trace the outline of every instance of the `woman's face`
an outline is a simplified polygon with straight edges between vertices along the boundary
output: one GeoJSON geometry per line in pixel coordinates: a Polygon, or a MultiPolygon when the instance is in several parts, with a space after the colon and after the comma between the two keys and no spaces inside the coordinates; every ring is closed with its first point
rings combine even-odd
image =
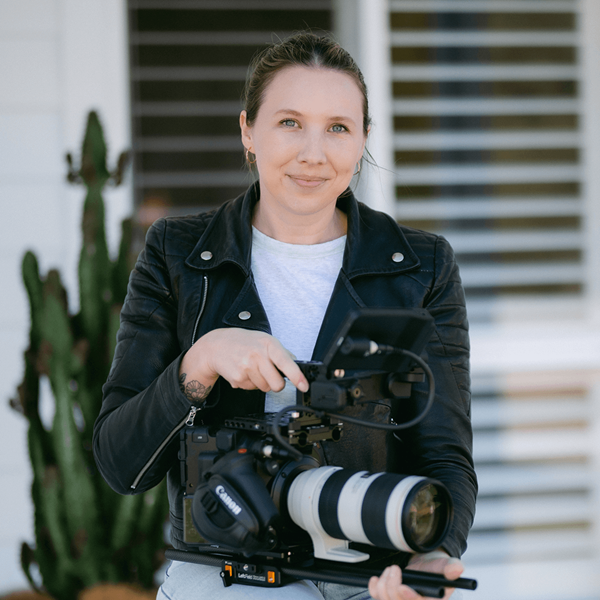
{"type": "Polygon", "coordinates": [[[362,156],[366,140],[363,130],[363,98],[358,86],[349,75],[329,69],[294,66],[280,71],[266,88],[262,103],[252,126],[247,125],[244,110],[240,117],[243,144],[248,150],[256,155],[256,163],[259,174],[261,197],[261,210],[266,208],[290,215],[315,215],[321,211],[332,210],[338,197],[348,186],[362,156]]]}

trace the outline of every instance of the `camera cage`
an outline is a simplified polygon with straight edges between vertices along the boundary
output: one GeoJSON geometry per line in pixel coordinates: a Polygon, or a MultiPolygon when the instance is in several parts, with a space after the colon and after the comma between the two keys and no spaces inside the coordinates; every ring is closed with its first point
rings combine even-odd
{"type": "MultiPolygon", "coordinates": [[[[296,361],[310,383],[308,393],[297,391],[297,405],[287,407],[274,414],[249,415],[225,420],[224,427],[211,437],[211,428],[188,426],[181,433],[181,483],[186,486],[187,500],[184,499],[184,527],[187,535],[190,531],[190,520],[197,529],[195,520],[192,518],[192,502],[203,504],[200,510],[215,509],[215,503],[224,505],[232,514],[244,504],[246,524],[233,520],[226,530],[235,534],[232,539],[245,541],[240,546],[210,543],[192,534],[191,551],[167,550],[167,558],[220,566],[224,584],[241,583],[249,585],[280,586],[293,579],[303,578],[367,586],[369,575],[380,573],[382,568],[398,560],[398,551],[384,565],[381,556],[375,561],[364,562],[358,570],[345,563],[313,559],[308,538],[290,546],[276,542],[275,526],[280,526],[280,516],[269,502],[268,495],[282,496],[286,475],[316,466],[321,462],[315,447],[322,440],[338,440],[342,434],[343,421],[393,431],[413,426],[423,418],[434,400],[435,386],[431,370],[419,356],[435,329],[432,317],[425,310],[363,308],[349,312],[320,361],[296,361]],[[430,391],[426,406],[416,418],[401,424],[372,423],[342,414],[346,406],[369,401],[379,396],[386,399],[410,398],[413,383],[422,382],[426,374],[430,391]],[[286,463],[266,493],[264,473],[262,477],[250,467],[253,456],[263,455],[263,467],[267,472],[274,462],[286,463]],[[192,476],[194,462],[200,464],[200,454],[189,456],[190,439],[204,436],[219,455],[208,454],[192,476]],[[226,474],[232,464],[238,473],[235,484],[226,474]],[[201,481],[205,470],[211,470],[211,477],[206,482],[201,481]],[[204,488],[190,502],[189,492],[204,488]],[[259,501],[248,507],[245,502],[255,496],[259,501]],[[207,501],[212,495],[219,495],[221,502],[207,501]],[[240,494],[240,477],[245,483],[240,494]],[[265,549],[265,540],[273,547],[265,549]]],[[[450,582],[442,577],[405,571],[403,580],[425,596],[443,597],[445,586],[475,589],[476,582],[466,579],[450,582]]],[[[217,521],[232,520],[222,506],[217,521]]],[[[202,528],[211,527],[209,521],[204,519],[202,528]]]]}

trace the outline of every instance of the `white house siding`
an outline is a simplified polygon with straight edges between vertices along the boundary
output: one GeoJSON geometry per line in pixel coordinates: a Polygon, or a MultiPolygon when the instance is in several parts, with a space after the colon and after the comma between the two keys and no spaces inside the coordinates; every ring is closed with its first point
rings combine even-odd
{"type": "MultiPolygon", "coordinates": [[[[29,316],[27,298],[21,281],[20,266],[23,254],[29,248],[36,252],[43,272],[58,266],[69,289],[73,307],[77,305],[76,270],[83,189],[70,187],[65,182],[66,166],[64,155],[68,150],[78,156],[87,114],[90,109],[97,109],[104,124],[111,165],[129,142],[129,123],[126,42],[126,10],[124,0],[0,0],[0,277],[3,292],[0,296],[0,506],[0,594],[26,586],[19,564],[18,552],[22,540],[33,541],[32,524],[33,513],[29,495],[31,477],[26,446],[26,421],[7,406],[23,376],[23,354],[28,342],[29,316]]],[[[119,221],[130,212],[130,194],[127,187],[106,193],[109,241],[116,245],[119,221]]]]}

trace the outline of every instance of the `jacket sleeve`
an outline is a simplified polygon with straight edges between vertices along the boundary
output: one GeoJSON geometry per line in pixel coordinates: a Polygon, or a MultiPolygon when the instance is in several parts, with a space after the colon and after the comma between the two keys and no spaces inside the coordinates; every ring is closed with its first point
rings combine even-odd
{"type": "MultiPolygon", "coordinates": [[[[444,483],[449,490],[454,502],[454,519],[453,526],[443,546],[450,555],[460,557],[466,549],[466,538],[473,521],[477,491],[477,483],[472,456],[472,433],[470,411],[469,339],[464,294],[457,265],[451,247],[444,238],[438,237],[435,245],[433,282],[425,298],[425,307],[435,320],[435,331],[427,346],[424,358],[432,370],[436,387],[436,394],[432,408],[421,422],[401,434],[402,447],[399,453],[402,457],[402,466],[418,474],[434,478],[444,483]]],[[[402,418],[412,418],[425,407],[429,386],[425,383],[414,386],[412,408],[402,418]]]]}
{"type": "Polygon", "coordinates": [[[178,373],[182,354],[176,334],[177,304],[172,291],[164,249],[167,222],[163,219],[156,222],[147,233],[146,244],[131,274],[126,298],[121,314],[121,321],[114,358],[108,379],[103,388],[103,405],[94,427],[93,448],[97,465],[104,478],[115,491],[126,494],[142,492],[158,484],[176,459],[178,432],[191,410],[191,405],[179,388],[178,373]]]}

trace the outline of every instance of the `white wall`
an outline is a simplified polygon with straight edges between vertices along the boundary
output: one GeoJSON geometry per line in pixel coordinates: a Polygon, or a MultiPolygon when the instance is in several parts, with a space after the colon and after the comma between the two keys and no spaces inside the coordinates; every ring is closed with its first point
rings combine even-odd
{"type": "MultiPolygon", "coordinates": [[[[78,157],[87,114],[90,109],[98,110],[104,126],[109,149],[109,168],[114,165],[118,153],[130,145],[125,0],[0,0],[0,279],[3,289],[0,299],[0,543],[0,594],[27,585],[20,569],[18,554],[22,540],[33,542],[31,505],[29,491],[31,477],[26,447],[26,420],[8,407],[8,399],[14,395],[23,374],[22,352],[26,349],[29,323],[28,303],[20,277],[20,264],[25,251],[30,248],[36,252],[42,271],[58,266],[69,289],[73,308],[77,305],[76,266],[80,241],[79,225],[84,189],[65,184],[66,164],[63,156],[69,150],[78,157]]],[[[109,241],[115,248],[118,238],[118,222],[131,211],[131,191],[126,187],[106,193],[109,241]]]]}
{"type": "Polygon", "coordinates": [[[333,0],[334,32],[341,45],[353,56],[362,72],[367,86],[369,102],[369,112],[372,118],[371,130],[367,142],[367,148],[377,168],[365,163],[359,178],[356,193],[359,198],[373,208],[392,215],[396,214],[395,182],[393,152],[393,128],[392,99],[390,93],[391,69],[391,58],[389,50],[389,11],[388,0],[333,0]]]}

